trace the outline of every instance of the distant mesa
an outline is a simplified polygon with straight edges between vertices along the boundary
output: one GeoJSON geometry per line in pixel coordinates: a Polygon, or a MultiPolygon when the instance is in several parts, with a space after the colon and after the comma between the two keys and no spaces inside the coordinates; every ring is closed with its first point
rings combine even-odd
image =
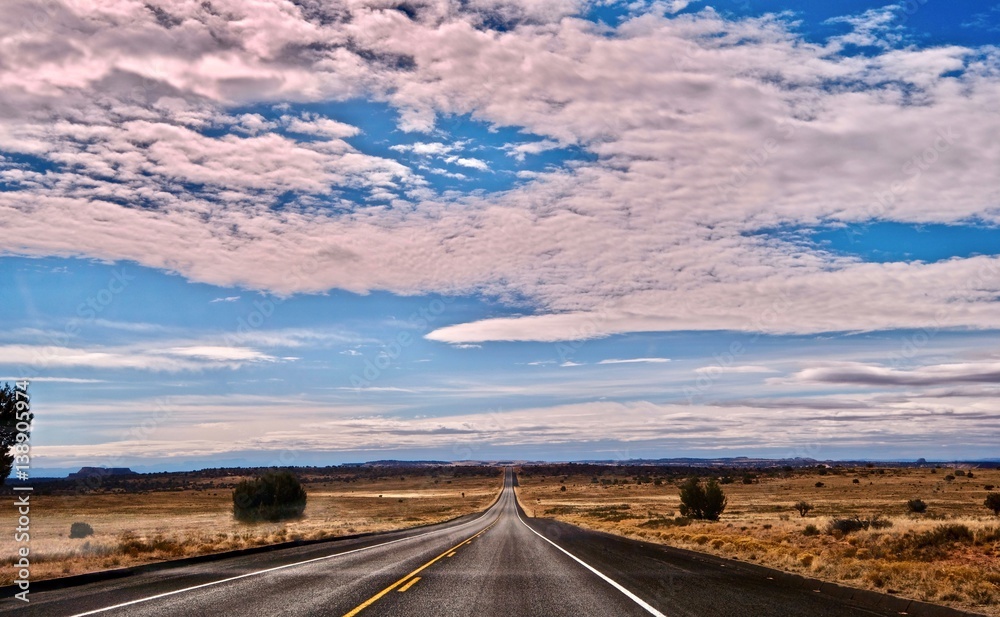
{"type": "Polygon", "coordinates": [[[93,467],[82,467],[79,471],[68,475],[68,479],[84,479],[96,476],[102,477],[113,476],[118,476],[137,475],[129,468],[115,468],[93,467]]]}

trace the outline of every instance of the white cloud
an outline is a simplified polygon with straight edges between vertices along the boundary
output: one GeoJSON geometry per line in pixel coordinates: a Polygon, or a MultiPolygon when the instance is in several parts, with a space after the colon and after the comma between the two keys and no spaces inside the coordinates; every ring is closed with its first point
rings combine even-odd
{"type": "Polygon", "coordinates": [[[777,370],[765,366],[745,365],[730,366],[720,365],[710,365],[695,369],[695,373],[716,374],[730,373],[743,374],[773,373],[777,370]]]}
{"type": "Polygon", "coordinates": [[[229,296],[225,297],[218,297],[211,300],[210,303],[229,302],[234,302],[239,300],[241,296],[229,296]]]}
{"type": "Polygon", "coordinates": [[[45,383],[58,383],[83,384],[106,383],[106,380],[49,376],[39,376],[35,377],[22,375],[18,377],[0,377],[0,381],[11,381],[27,379],[32,382],[45,383]]]}
{"type": "Polygon", "coordinates": [[[533,155],[561,147],[559,143],[551,140],[541,140],[539,141],[527,142],[515,144],[506,144],[502,147],[506,152],[508,156],[512,156],[519,161],[525,161],[527,155],[533,155]]]}
{"type": "Polygon", "coordinates": [[[169,347],[162,347],[156,342],[127,346],[105,347],[70,347],[50,345],[0,345],[0,364],[19,368],[30,373],[37,373],[56,368],[81,368],[103,370],[117,370],[121,369],[170,372],[187,371],[198,371],[208,368],[237,368],[248,363],[277,361],[274,357],[249,348],[233,346],[190,345],[169,347]]]}
{"type": "Polygon", "coordinates": [[[360,128],[327,118],[321,117],[311,117],[309,118],[295,118],[289,119],[287,126],[287,130],[292,132],[316,135],[326,137],[332,139],[343,139],[349,137],[355,136],[360,133],[360,128]]]}
{"type": "Polygon", "coordinates": [[[936,386],[962,384],[1000,384],[1000,361],[980,361],[929,365],[906,369],[899,369],[854,362],[840,362],[830,363],[805,369],[792,376],[794,380],[808,382],[858,385],[865,386],[936,386]]]}
{"type": "Polygon", "coordinates": [[[658,4],[664,7],[665,11],[673,14],[685,9],[691,2],[691,0],[667,0],[664,2],[654,2],[654,6],[658,4]]]}
{"type": "Polygon", "coordinates": [[[389,147],[392,150],[402,152],[411,152],[415,154],[427,156],[442,156],[452,151],[455,147],[438,142],[429,143],[419,142],[411,144],[400,144],[389,147]]]}
{"type": "Polygon", "coordinates": [[[229,362],[248,362],[275,361],[276,358],[252,349],[226,346],[217,346],[199,345],[201,346],[175,347],[167,349],[162,353],[173,356],[188,357],[212,361],[229,362]]]}
{"type": "Polygon", "coordinates": [[[618,364],[641,363],[663,363],[670,362],[671,359],[655,357],[650,357],[648,358],[616,359],[605,359],[598,362],[597,364],[618,364]]]}
{"type": "Polygon", "coordinates": [[[489,167],[485,162],[479,159],[453,156],[450,156],[443,159],[448,163],[460,166],[476,169],[482,171],[488,171],[489,167]]]}

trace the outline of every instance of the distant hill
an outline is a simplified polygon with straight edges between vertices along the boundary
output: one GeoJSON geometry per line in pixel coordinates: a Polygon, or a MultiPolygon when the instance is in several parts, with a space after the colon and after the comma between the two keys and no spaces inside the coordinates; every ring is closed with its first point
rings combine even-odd
{"type": "Polygon", "coordinates": [[[78,472],[70,473],[67,479],[84,479],[96,476],[101,477],[137,475],[129,468],[115,468],[93,467],[82,467],[78,472]]]}
{"type": "Polygon", "coordinates": [[[433,466],[450,466],[454,464],[449,461],[423,460],[410,461],[400,460],[378,460],[362,463],[347,463],[341,464],[341,467],[410,467],[433,466]]]}

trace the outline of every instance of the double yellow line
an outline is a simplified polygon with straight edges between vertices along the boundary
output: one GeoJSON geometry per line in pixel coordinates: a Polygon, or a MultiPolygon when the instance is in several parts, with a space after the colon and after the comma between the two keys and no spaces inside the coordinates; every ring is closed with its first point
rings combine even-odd
{"type": "Polygon", "coordinates": [[[472,541],[490,529],[499,519],[498,519],[479,532],[445,551],[370,598],[349,612],[344,615],[344,617],[354,617],[363,610],[376,602],[390,592],[399,587],[399,591],[406,591],[420,579],[420,577],[415,576],[444,557],[450,557],[456,550],[472,541]]]}

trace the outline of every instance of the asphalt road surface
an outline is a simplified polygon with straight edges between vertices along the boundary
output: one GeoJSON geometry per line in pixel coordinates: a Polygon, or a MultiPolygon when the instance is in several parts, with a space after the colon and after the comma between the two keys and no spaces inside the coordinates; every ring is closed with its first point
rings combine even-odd
{"type": "Polygon", "coordinates": [[[606,615],[611,616],[724,617],[893,615],[851,607],[811,590],[787,588],[737,565],[680,551],[587,531],[554,521],[527,518],[514,497],[515,474],[507,470],[502,495],[487,512],[428,528],[274,551],[157,571],[62,589],[30,593],[30,605],[7,597],[0,604],[0,614],[63,616],[77,615],[132,616],[223,615],[241,617],[266,617],[290,615],[418,617],[422,616],[543,617],[606,615]]]}

